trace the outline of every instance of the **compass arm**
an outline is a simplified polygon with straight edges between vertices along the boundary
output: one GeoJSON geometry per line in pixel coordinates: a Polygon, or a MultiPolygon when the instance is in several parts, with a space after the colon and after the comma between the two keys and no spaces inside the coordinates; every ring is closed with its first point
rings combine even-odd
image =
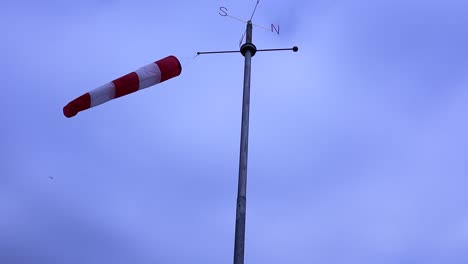
{"type": "Polygon", "coordinates": [[[283,51],[292,50],[293,52],[297,52],[299,48],[296,46],[295,46],[291,48],[281,48],[265,49],[258,49],[257,52],[270,51],[283,51]]]}
{"type": "Polygon", "coordinates": [[[241,51],[238,50],[233,50],[229,51],[213,51],[201,52],[197,52],[197,55],[212,54],[228,53],[237,53],[241,51]]]}
{"type": "MultiPolygon", "coordinates": [[[[297,52],[299,48],[296,46],[295,46],[291,48],[282,48],[264,49],[259,49],[255,50],[258,52],[275,51],[283,51],[292,50],[293,52],[297,52]]],[[[231,50],[229,51],[213,51],[197,52],[197,55],[213,54],[232,53],[237,53],[242,51],[240,50],[231,50]]]]}

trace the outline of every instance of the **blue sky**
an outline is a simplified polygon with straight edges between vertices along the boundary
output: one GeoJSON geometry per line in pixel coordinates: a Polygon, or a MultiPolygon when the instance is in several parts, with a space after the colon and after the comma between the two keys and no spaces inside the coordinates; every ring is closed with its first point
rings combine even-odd
{"type": "MultiPolygon", "coordinates": [[[[217,14],[219,6],[227,6],[231,15],[248,19],[255,0],[227,1],[40,1],[21,0],[3,3],[0,17],[3,94],[0,98],[2,123],[0,181],[0,263],[118,263],[232,263],[242,92],[243,57],[238,54],[193,57],[197,51],[236,49],[245,25],[217,14]],[[109,81],[170,54],[177,56],[183,64],[182,75],[164,83],[85,111],[70,119],[63,117],[62,109],[70,100],[109,81]]],[[[299,47],[299,52],[258,53],[253,59],[245,263],[466,263],[468,259],[467,161],[468,149],[466,117],[468,113],[468,22],[466,1],[385,1],[280,1],[261,1],[254,22],[261,25],[280,24],[280,36],[255,27],[253,38],[258,48],[299,47]]]]}

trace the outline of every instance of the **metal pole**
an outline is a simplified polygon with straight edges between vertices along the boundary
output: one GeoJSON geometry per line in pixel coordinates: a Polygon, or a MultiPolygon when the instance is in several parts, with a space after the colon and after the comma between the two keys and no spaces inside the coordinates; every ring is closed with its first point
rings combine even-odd
{"type": "MultiPolygon", "coordinates": [[[[235,235],[234,256],[234,264],[244,264],[245,231],[246,219],[246,196],[247,174],[248,146],[249,120],[250,98],[251,61],[251,58],[255,55],[257,51],[274,51],[291,50],[297,53],[298,49],[297,45],[291,48],[277,49],[269,49],[257,50],[256,46],[252,43],[252,22],[247,20],[246,37],[246,42],[241,46],[240,51],[219,51],[197,52],[197,55],[205,54],[228,53],[240,52],[245,58],[244,72],[243,95],[242,117],[241,130],[240,154],[239,161],[238,189],[236,213],[235,235]]],[[[259,1],[257,1],[258,6],[259,1]]]]}
{"type": "Polygon", "coordinates": [[[235,237],[234,254],[234,264],[244,264],[244,258],[245,232],[246,210],[246,195],[247,173],[248,147],[249,118],[250,98],[251,61],[251,57],[255,56],[256,48],[252,43],[252,22],[248,20],[246,34],[246,43],[242,46],[240,50],[245,59],[244,73],[243,94],[242,119],[241,128],[240,156],[239,163],[238,191],[236,213],[235,237]]]}

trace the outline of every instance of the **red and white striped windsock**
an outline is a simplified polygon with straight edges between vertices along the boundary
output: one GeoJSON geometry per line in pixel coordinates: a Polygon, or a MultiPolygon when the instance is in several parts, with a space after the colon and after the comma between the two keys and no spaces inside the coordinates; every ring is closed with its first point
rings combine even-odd
{"type": "Polygon", "coordinates": [[[181,73],[181,65],[178,59],[174,56],[169,56],[165,58],[140,68],[137,70],[99,87],[75,99],[66,105],[63,109],[64,115],[69,118],[74,116],[79,112],[95,106],[99,105],[108,101],[137,91],[154,85],[177,76],[181,73]]]}

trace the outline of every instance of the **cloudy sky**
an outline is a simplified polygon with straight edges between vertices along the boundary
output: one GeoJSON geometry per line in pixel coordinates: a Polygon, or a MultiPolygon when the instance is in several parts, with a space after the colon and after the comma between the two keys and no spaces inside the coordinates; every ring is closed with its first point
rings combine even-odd
{"type": "MultiPolygon", "coordinates": [[[[227,7],[230,15],[246,20],[255,4],[254,0],[149,1],[145,0],[50,1],[17,0],[2,2],[0,21],[2,58],[0,62],[2,87],[0,183],[0,263],[16,264],[179,263],[232,263],[243,75],[243,57],[239,54],[194,56],[197,51],[237,49],[245,24],[218,14],[219,6],[227,7]],[[146,90],[126,96],[81,113],[69,120],[63,116],[62,107],[78,96],[142,66],[172,54],[179,58],[184,68],[180,76],[146,90]]],[[[245,263],[468,263],[468,136],[468,15],[468,2],[460,0],[362,0],[314,0],[308,1],[261,0],[253,23],[269,27],[271,23],[280,25],[280,35],[254,27],[254,42],[258,48],[284,48],[299,45],[299,52],[258,53],[253,59],[245,263]]]]}

